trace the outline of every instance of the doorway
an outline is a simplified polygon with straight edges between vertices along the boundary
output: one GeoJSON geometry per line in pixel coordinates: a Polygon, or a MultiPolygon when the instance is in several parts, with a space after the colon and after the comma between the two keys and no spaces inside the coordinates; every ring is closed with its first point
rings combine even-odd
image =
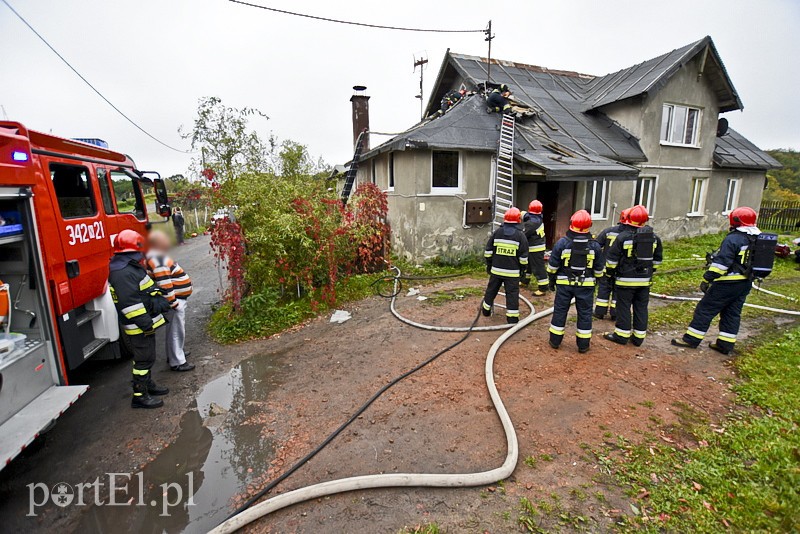
{"type": "Polygon", "coordinates": [[[551,250],[557,239],[557,226],[559,206],[559,182],[538,182],[537,198],[543,205],[543,214],[546,236],[546,246],[551,250]]]}

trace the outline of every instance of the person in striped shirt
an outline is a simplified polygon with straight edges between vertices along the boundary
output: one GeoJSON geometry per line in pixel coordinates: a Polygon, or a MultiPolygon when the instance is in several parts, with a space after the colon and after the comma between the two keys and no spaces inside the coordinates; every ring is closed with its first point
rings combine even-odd
{"type": "Polygon", "coordinates": [[[155,230],[149,233],[149,249],[147,253],[147,269],[150,276],[156,283],[171,306],[171,310],[165,314],[168,321],[166,331],[166,350],[168,362],[171,370],[178,372],[192,371],[196,366],[186,361],[186,354],[184,350],[185,334],[185,320],[187,300],[192,293],[192,284],[189,275],[168,255],[172,244],[169,238],[163,231],[155,230]]]}

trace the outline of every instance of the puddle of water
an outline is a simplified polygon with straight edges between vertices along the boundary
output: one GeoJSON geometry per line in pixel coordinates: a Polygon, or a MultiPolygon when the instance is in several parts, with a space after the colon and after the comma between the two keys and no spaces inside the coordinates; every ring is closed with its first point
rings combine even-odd
{"type": "Polygon", "coordinates": [[[118,486],[128,483],[128,492],[117,492],[116,502],[133,502],[125,506],[91,506],[83,516],[77,531],[92,533],[119,532],[134,532],[145,534],[188,532],[206,532],[225,519],[230,512],[230,498],[244,490],[251,479],[266,470],[274,454],[274,443],[262,435],[262,424],[241,424],[251,417],[263,416],[269,394],[279,384],[277,376],[281,359],[273,355],[250,357],[223,376],[207,384],[196,397],[196,405],[183,416],[179,435],[176,440],[129,481],[118,477],[118,486]],[[182,504],[166,508],[168,516],[163,515],[165,498],[177,503],[178,490],[184,495],[182,504]],[[140,478],[144,488],[142,498],[139,491],[140,478]],[[190,494],[193,505],[187,505],[190,494]],[[165,484],[174,484],[165,491],[165,484]]]}

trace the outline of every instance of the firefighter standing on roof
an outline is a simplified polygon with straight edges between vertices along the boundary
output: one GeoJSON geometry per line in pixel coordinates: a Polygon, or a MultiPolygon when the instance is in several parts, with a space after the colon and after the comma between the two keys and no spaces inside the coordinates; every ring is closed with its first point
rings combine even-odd
{"type": "Polygon", "coordinates": [[[529,209],[523,218],[523,226],[524,232],[529,244],[529,258],[528,273],[535,276],[538,287],[533,292],[533,296],[543,296],[548,288],[548,277],[545,266],[544,255],[546,247],[545,240],[545,229],[542,214],[543,206],[541,202],[537,200],[533,200],[529,205],[529,209]]]}
{"type": "MultiPolygon", "coordinates": [[[[613,294],[614,280],[607,271],[598,281],[598,285],[594,315],[598,319],[603,319],[608,311],[612,320],[616,320],[616,312],[615,308],[616,304],[613,294]]],[[[606,258],[610,249],[614,244],[625,223],[628,221],[627,217],[630,209],[626,209],[620,213],[619,224],[607,228],[603,230],[597,235],[596,240],[602,247],[603,253],[606,258]]]]}
{"type": "Polygon", "coordinates": [[[505,113],[511,110],[511,106],[508,99],[511,95],[511,92],[509,88],[506,84],[502,84],[490,92],[487,98],[488,112],[500,112],[505,113]]]}
{"type": "Polygon", "coordinates": [[[616,298],[616,323],[614,332],[604,334],[605,339],[623,345],[627,344],[629,340],[636,346],[640,346],[646,337],[650,288],[655,269],[662,263],[663,251],[661,240],[646,223],[649,219],[648,211],[643,205],[637,205],[629,210],[627,223],[622,225],[616,240],[609,250],[606,257],[606,270],[614,280],[614,294],[616,298]]]}
{"type": "Polygon", "coordinates": [[[163,406],[163,401],[152,397],[168,394],[168,388],[157,386],[151,376],[151,369],[156,357],[156,345],[155,330],[166,323],[162,314],[170,309],[169,303],[161,294],[155,283],[148,275],[143,265],[144,261],[145,240],[143,236],[133,230],[125,229],[118,234],[114,242],[114,255],[111,260],[109,277],[110,291],[118,313],[121,325],[133,354],[133,389],[132,408],[157,408],[163,406]]]}
{"type": "Polygon", "coordinates": [[[591,238],[589,231],[592,225],[591,215],[585,210],[580,210],[571,216],[570,227],[566,236],[561,238],[552,250],[547,267],[550,289],[556,291],[553,314],[550,327],[550,346],[555,349],[559,348],[563,340],[568,312],[574,298],[577,314],[576,340],[579,352],[584,353],[589,350],[592,333],[592,314],[595,280],[603,275],[604,261],[601,246],[591,238]]]}
{"type": "Polygon", "coordinates": [[[705,337],[712,320],[716,315],[720,315],[719,332],[717,340],[709,345],[712,349],[728,355],[734,348],[740,324],[742,308],[751,289],[751,269],[753,249],[755,238],[762,233],[756,226],[757,213],[749,207],[741,207],[734,210],[729,214],[730,228],[719,249],[711,256],[711,262],[703,276],[704,280],[700,286],[705,295],[697,305],[692,321],[683,337],[673,339],[671,344],[682,347],[696,349],[705,337]]]}
{"type": "Polygon", "coordinates": [[[490,277],[482,305],[482,312],[485,317],[491,315],[493,304],[501,286],[503,286],[506,294],[506,317],[509,324],[517,323],[520,317],[519,306],[519,285],[520,277],[525,275],[527,269],[529,249],[528,242],[524,234],[519,228],[521,213],[517,207],[511,207],[505,212],[503,225],[495,231],[488,241],[485,249],[486,269],[490,277]]]}

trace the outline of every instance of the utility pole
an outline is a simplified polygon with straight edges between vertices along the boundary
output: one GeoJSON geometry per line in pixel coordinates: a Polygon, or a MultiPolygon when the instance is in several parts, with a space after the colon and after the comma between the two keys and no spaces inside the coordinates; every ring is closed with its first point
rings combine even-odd
{"type": "Polygon", "coordinates": [[[414,70],[415,72],[418,66],[420,69],[420,89],[419,94],[415,96],[420,100],[420,114],[422,120],[424,117],[424,112],[423,89],[423,75],[425,66],[428,62],[428,58],[424,58],[416,59],[416,56],[414,59],[414,70]]]}
{"type": "Polygon", "coordinates": [[[484,32],[486,36],[484,41],[488,42],[488,47],[487,70],[487,81],[491,84],[491,60],[492,56],[491,54],[492,40],[496,37],[492,32],[492,22],[493,21],[489,20],[487,29],[484,32]]]}
{"type": "Polygon", "coordinates": [[[8,116],[5,109],[3,105],[0,105],[0,110],[2,110],[2,115],[3,113],[4,120],[8,120],[8,116]]]}

